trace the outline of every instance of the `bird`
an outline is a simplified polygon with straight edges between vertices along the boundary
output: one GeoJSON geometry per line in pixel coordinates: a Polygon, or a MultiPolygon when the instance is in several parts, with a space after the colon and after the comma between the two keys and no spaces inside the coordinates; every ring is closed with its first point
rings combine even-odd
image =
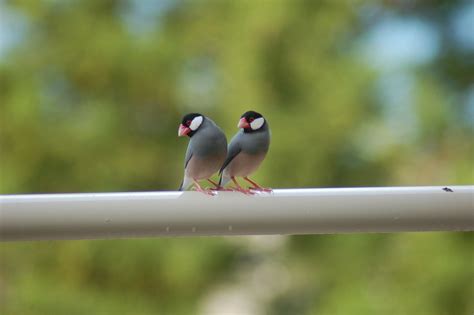
{"type": "Polygon", "coordinates": [[[264,117],[260,113],[253,111],[247,111],[241,116],[237,126],[240,129],[231,140],[228,146],[227,156],[219,172],[220,176],[219,186],[224,187],[231,179],[236,186],[234,190],[242,192],[246,194],[254,194],[254,191],[258,191],[271,192],[271,189],[262,187],[252,180],[247,177],[255,172],[265,158],[269,148],[271,135],[268,123],[264,117]],[[241,177],[252,185],[251,189],[245,189],[240,186],[235,177],[241,177]]]}
{"type": "Polygon", "coordinates": [[[214,195],[213,191],[209,189],[203,189],[198,181],[206,179],[216,187],[216,191],[220,189],[220,185],[209,178],[218,171],[225,160],[227,152],[227,140],[225,135],[219,126],[208,117],[198,113],[189,113],[184,116],[178,130],[178,136],[188,136],[190,140],[186,151],[184,165],[184,178],[179,189],[180,191],[188,189],[194,184],[196,190],[210,195],[214,195]]]}

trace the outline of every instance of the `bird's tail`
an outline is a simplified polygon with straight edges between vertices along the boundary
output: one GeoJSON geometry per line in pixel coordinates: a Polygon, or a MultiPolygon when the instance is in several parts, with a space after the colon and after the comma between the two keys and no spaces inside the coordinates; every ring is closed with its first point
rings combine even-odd
{"type": "Polygon", "coordinates": [[[178,190],[180,191],[184,191],[184,190],[188,189],[188,187],[192,184],[192,180],[189,177],[185,176],[178,190]]]}
{"type": "Polygon", "coordinates": [[[226,176],[225,177],[223,173],[220,174],[219,185],[220,187],[224,187],[230,180],[230,177],[226,176]]]}

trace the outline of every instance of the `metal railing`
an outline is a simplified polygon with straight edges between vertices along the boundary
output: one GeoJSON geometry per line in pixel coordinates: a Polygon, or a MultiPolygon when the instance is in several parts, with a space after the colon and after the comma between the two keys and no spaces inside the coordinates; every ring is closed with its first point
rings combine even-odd
{"type": "Polygon", "coordinates": [[[15,240],[92,239],[163,236],[244,235],[389,232],[416,231],[474,231],[474,186],[426,187],[342,188],[308,189],[278,189],[273,192],[250,196],[235,192],[219,192],[215,197],[196,192],[152,192],[22,195],[0,195],[0,240],[6,241],[15,240]]]}

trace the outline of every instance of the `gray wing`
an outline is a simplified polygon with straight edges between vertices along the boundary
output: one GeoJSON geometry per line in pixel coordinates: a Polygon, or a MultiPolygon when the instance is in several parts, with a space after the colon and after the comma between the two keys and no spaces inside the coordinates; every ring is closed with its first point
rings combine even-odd
{"type": "MultiPolygon", "coordinates": [[[[185,170],[187,166],[193,155],[193,151],[191,147],[191,143],[189,143],[187,148],[185,156],[184,168],[185,170]]],[[[184,183],[185,185],[185,179],[183,179],[178,190],[181,191],[186,187],[183,187],[184,183]]]]}
{"type": "Polygon", "coordinates": [[[193,151],[192,148],[191,143],[190,143],[187,148],[185,157],[184,168],[186,169],[187,166],[193,155],[193,151]]]}
{"type": "Polygon", "coordinates": [[[228,149],[227,156],[220,170],[219,171],[220,176],[224,170],[235,157],[241,152],[242,148],[240,142],[237,137],[239,136],[237,135],[231,142],[229,145],[228,149]]]}

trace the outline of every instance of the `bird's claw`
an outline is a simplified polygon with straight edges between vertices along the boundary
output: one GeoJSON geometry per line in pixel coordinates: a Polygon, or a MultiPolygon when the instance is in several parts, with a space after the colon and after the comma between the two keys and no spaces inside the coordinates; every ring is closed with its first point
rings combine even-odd
{"type": "Polygon", "coordinates": [[[254,191],[264,192],[268,193],[272,193],[273,191],[274,190],[270,188],[258,187],[249,187],[249,190],[254,191]]]}
{"type": "Polygon", "coordinates": [[[217,194],[216,192],[210,189],[205,189],[207,190],[203,190],[202,192],[210,196],[216,196],[217,194]]]}
{"type": "Polygon", "coordinates": [[[215,196],[217,193],[211,189],[196,189],[196,191],[203,193],[210,196],[215,196]]]}
{"type": "Polygon", "coordinates": [[[217,187],[215,188],[211,188],[212,191],[233,191],[233,189],[230,189],[222,187],[217,187]]]}
{"type": "Polygon", "coordinates": [[[246,189],[238,187],[239,188],[234,188],[233,191],[235,191],[240,192],[247,195],[255,195],[255,192],[251,191],[250,189],[246,189]]]}

